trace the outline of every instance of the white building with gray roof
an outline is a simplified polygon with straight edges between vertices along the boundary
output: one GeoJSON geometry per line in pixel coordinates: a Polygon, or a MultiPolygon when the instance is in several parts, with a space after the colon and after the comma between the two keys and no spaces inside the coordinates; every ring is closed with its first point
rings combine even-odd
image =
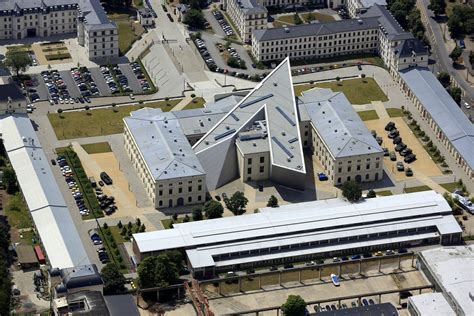
{"type": "Polygon", "coordinates": [[[111,59],[119,56],[119,37],[117,25],[109,19],[99,0],[78,0],[77,34],[79,45],[84,46],[85,47],[87,56],[92,60],[101,59],[109,63],[111,59]]]}
{"type": "Polygon", "coordinates": [[[333,91],[329,89],[320,89],[316,88],[305,92],[297,99],[300,116],[303,141],[306,147],[310,147],[313,153],[313,159],[322,165],[329,179],[336,185],[340,185],[347,181],[368,182],[382,179],[383,173],[383,151],[343,93],[333,91]]]}
{"type": "Polygon", "coordinates": [[[268,12],[266,8],[258,3],[257,0],[226,0],[226,8],[228,16],[236,27],[239,34],[244,41],[251,41],[251,35],[253,30],[267,28],[267,14],[268,12]]]}
{"type": "Polygon", "coordinates": [[[217,110],[189,110],[193,113],[186,111],[164,113],[159,109],[145,108],[131,113],[130,117],[124,118],[124,136],[125,148],[145,187],[146,192],[157,208],[180,206],[204,202],[206,194],[206,173],[199,160],[194,153],[186,135],[190,135],[191,138],[197,135],[202,135],[216,123],[224,115],[217,110]],[[195,118],[198,111],[200,118],[195,118]]]}
{"type": "Polygon", "coordinates": [[[455,160],[460,169],[464,171],[470,179],[474,179],[474,126],[433,74],[428,68],[413,68],[400,72],[400,81],[401,87],[407,96],[413,103],[422,117],[434,131],[438,140],[443,144],[455,160]]]}
{"type": "Polygon", "coordinates": [[[220,272],[240,270],[283,263],[308,261],[321,258],[331,258],[337,256],[346,256],[402,247],[418,246],[424,244],[438,244],[447,245],[460,243],[462,230],[453,215],[450,207],[443,196],[433,191],[374,198],[352,204],[338,199],[321,200],[280,206],[279,208],[262,208],[259,213],[193,222],[174,225],[173,229],[133,234],[133,249],[139,261],[148,256],[158,255],[163,251],[174,249],[184,250],[189,267],[195,277],[211,277],[220,272]]]}

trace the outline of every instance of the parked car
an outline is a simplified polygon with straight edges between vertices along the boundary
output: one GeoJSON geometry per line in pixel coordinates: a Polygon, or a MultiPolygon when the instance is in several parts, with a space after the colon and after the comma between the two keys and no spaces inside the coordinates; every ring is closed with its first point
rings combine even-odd
{"type": "Polygon", "coordinates": [[[404,171],[404,166],[403,162],[398,161],[396,164],[397,170],[400,171],[404,171]]]}
{"type": "Polygon", "coordinates": [[[410,154],[408,155],[404,158],[404,162],[406,163],[410,163],[416,160],[416,155],[414,154],[410,154]]]}
{"type": "Polygon", "coordinates": [[[396,155],[394,151],[391,151],[389,155],[390,155],[390,160],[392,161],[396,161],[397,157],[396,159],[396,155]]]}
{"type": "Polygon", "coordinates": [[[101,180],[106,184],[108,185],[112,185],[113,183],[113,182],[109,175],[105,172],[101,172],[100,175],[101,180]]]}
{"type": "Polygon", "coordinates": [[[394,129],[395,127],[395,123],[390,121],[390,122],[386,124],[385,129],[386,131],[390,131],[394,129]]]}
{"type": "Polygon", "coordinates": [[[396,145],[402,142],[402,138],[398,136],[396,137],[392,140],[392,141],[394,145],[396,145]]]}
{"type": "Polygon", "coordinates": [[[396,129],[391,130],[388,134],[388,138],[392,139],[398,136],[399,136],[399,131],[396,129]]]}
{"type": "Polygon", "coordinates": [[[405,175],[409,177],[413,176],[413,172],[411,168],[410,169],[409,167],[405,169],[405,175]]]}
{"type": "Polygon", "coordinates": [[[324,173],[319,173],[318,176],[319,181],[327,181],[328,179],[327,175],[324,173]]]}
{"type": "Polygon", "coordinates": [[[340,286],[340,283],[337,275],[336,274],[332,274],[330,275],[332,283],[336,286],[340,286]]]}
{"type": "Polygon", "coordinates": [[[381,148],[383,149],[384,155],[385,156],[389,156],[389,149],[386,147],[381,148]]]}
{"type": "Polygon", "coordinates": [[[401,142],[395,146],[395,151],[399,152],[408,147],[407,146],[407,145],[402,142],[401,142]]]}

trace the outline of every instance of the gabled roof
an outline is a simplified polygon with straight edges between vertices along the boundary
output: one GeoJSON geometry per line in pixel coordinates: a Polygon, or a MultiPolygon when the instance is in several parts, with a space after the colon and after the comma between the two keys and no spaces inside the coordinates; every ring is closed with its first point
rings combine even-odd
{"type": "Polygon", "coordinates": [[[347,19],[336,21],[318,23],[304,24],[286,27],[262,29],[254,30],[253,33],[255,37],[258,41],[264,41],[300,37],[331,35],[335,33],[348,32],[371,29],[378,29],[378,17],[367,17],[369,18],[353,19],[347,19]]]}
{"type": "Polygon", "coordinates": [[[472,169],[474,169],[474,126],[433,74],[428,68],[422,68],[418,67],[400,71],[400,75],[407,85],[442,131],[452,145],[472,169]]]}
{"type": "Polygon", "coordinates": [[[302,121],[309,120],[327,146],[334,158],[383,152],[381,148],[355,111],[350,103],[343,93],[339,92],[334,92],[329,89],[322,89],[316,88],[305,92],[298,99],[298,104],[302,121]]]}
{"type": "Polygon", "coordinates": [[[398,46],[396,50],[397,54],[400,58],[409,57],[420,55],[428,55],[428,52],[424,45],[419,39],[415,38],[410,38],[412,39],[407,39],[402,41],[402,43],[398,46]]]}
{"type": "Polygon", "coordinates": [[[389,40],[399,40],[413,38],[413,36],[410,32],[406,32],[400,25],[386,7],[378,4],[373,4],[362,16],[363,18],[372,17],[377,17],[380,24],[381,31],[384,33],[389,40]]]}
{"type": "Polygon", "coordinates": [[[86,22],[85,24],[87,29],[94,30],[101,30],[117,28],[115,22],[111,21],[108,17],[106,13],[99,0],[78,0],[79,9],[86,22]]]}
{"type": "Polygon", "coordinates": [[[299,125],[291,75],[289,59],[287,58],[279,65],[245,97],[232,109],[205,135],[192,147],[203,165],[209,164],[209,168],[205,167],[208,177],[208,187],[213,188],[217,182],[217,178],[225,170],[225,163],[219,167],[218,162],[207,160],[213,157],[226,157],[229,150],[235,150],[235,140],[240,132],[244,131],[252,125],[256,120],[266,120],[271,161],[271,166],[278,166],[305,174],[305,167],[299,130],[299,125]],[[214,183],[212,173],[217,174],[214,183]]]}
{"type": "Polygon", "coordinates": [[[140,153],[146,163],[147,167],[155,180],[160,180],[190,176],[205,175],[204,170],[194,153],[181,127],[180,121],[175,117],[173,113],[164,113],[159,109],[144,109],[131,113],[130,117],[124,118],[124,123],[128,128],[132,137],[137,145],[140,153]]]}

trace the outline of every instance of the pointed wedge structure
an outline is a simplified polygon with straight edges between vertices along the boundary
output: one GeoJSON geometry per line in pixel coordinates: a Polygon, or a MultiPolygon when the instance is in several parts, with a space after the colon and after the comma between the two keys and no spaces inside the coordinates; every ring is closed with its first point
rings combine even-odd
{"type": "Polygon", "coordinates": [[[206,172],[206,180],[208,189],[213,190],[239,177],[246,181],[256,181],[266,179],[299,189],[304,189],[305,177],[306,172],[300,134],[299,123],[291,75],[289,59],[287,58],[277,67],[245,97],[241,100],[212,128],[194,145],[193,149],[206,172]]]}

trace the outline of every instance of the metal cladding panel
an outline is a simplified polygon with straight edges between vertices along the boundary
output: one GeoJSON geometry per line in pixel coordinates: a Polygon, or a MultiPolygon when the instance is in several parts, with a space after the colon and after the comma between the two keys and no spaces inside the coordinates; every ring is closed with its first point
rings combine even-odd
{"type": "Polygon", "coordinates": [[[305,190],[305,183],[306,173],[298,172],[294,170],[282,167],[276,165],[272,165],[271,170],[271,177],[270,175],[271,180],[282,185],[293,188],[299,190],[305,190]]]}

